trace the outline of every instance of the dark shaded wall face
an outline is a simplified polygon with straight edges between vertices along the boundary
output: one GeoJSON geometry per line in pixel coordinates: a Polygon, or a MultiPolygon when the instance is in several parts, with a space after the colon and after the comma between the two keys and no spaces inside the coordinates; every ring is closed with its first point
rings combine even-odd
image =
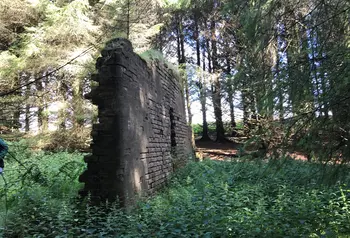
{"type": "Polygon", "coordinates": [[[99,73],[93,76],[93,80],[98,82],[99,86],[93,89],[86,97],[98,106],[98,113],[99,123],[93,126],[92,135],[93,139],[92,154],[84,158],[89,167],[80,177],[80,181],[85,183],[85,188],[80,192],[84,195],[89,193],[94,201],[115,200],[117,196],[124,204],[132,203],[136,195],[145,195],[153,193],[162,186],[173,171],[186,163],[192,154],[189,129],[186,123],[184,98],[177,78],[169,68],[161,62],[155,62],[150,67],[136,54],[132,51],[132,47],[129,41],[122,39],[115,39],[107,44],[96,64],[99,73]]]}

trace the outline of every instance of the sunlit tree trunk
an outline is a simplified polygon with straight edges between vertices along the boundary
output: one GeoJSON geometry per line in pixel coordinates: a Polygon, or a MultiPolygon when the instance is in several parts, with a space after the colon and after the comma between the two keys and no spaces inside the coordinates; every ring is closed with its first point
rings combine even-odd
{"type": "Polygon", "coordinates": [[[192,147],[195,148],[195,143],[194,134],[192,128],[192,116],[190,99],[189,84],[187,76],[186,66],[185,45],[183,28],[182,19],[181,17],[178,17],[178,25],[177,23],[178,29],[177,31],[178,35],[177,37],[178,41],[178,47],[177,45],[178,53],[178,62],[181,69],[182,67],[182,75],[183,79],[185,96],[187,113],[188,117],[188,123],[190,131],[191,137],[192,147]]]}
{"type": "Polygon", "coordinates": [[[208,132],[207,112],[206,104],[207,96],[207,87],[205,71],[206,71],[205,56],[205,43],[203,43],[202,58],[203,66],[202,70],[202,74],[200,77],[200,82],[199,88],[200,92],[200,99],[202,112],[203,126],[203,134],[201,139],[204,140],[210,140],[210,138],[208,132]]]}
{"type": "Polygon", "coordinates": [[[218,53],[217,49],[217,45],[215,33],[216,28],[215,23],[216,25],[215,21],[211,21],[211,35],[212,55],[213,73],[212,94],[213,103],[215,119],[216,123],[216,131],[217,137],[216,141],[220,142],[224,142],[225,140],[225,133],[223,125],[222,117],[221,100],[221,85],[219,76],[218,71],[219,67],[218,69],[217,53],[218,53]]]}
{"type": "Polygon", "coordinates": [[[227,87],[228,101],[230,109],[230,122],[232,131],[232,135],[235,135],[235,130],[236,126],[234,108],[234,87],[231,74],[231,64],[229,56],[227,54],[226,59],[227,71],[226,69],[227,79],[227,87]]]}

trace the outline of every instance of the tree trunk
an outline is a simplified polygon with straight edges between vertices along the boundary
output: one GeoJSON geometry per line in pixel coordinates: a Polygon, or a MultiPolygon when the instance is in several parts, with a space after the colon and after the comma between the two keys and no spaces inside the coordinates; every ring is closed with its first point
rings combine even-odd
{"type": "Polygon", "coordinates": [[[207,86],[205,76],[206,67],[205,60],[205,41],[203,44],[202,62],[203,60],[203,69],[202,74],[200,78],[201,81],[199,82],[200,98],[202,112],[203,124],[203,132],[201,140],[205,140],[206,141],[210,140],[210,138],[208,133],[209,129],[208,131],[207,114],[206,116],[207,111],[206,107],[207,93],[207,86]]]}
{"type": "Polygon", "coordinates": [[[38,130],[41,132],[43,132],[43,118],[44,114],[43,99],[43,89],[42,80],[41,82],[40,80],[35,83],[36,87],[37,95],[38,95],[37,102],[37,108],[38,106],[37,114],[38,130]]]}
{"type": "Polygon", "coordinates": [[[197,65],[200,69],[200,45],[199,32],[199,28],[198,23],[199,25],[198,18],[198,9],[195,9],[194,15],[195,27],[195,33],[196,49],[197,61],[197,65]]]}
{"type": "Polygon", "coordinates": [[[233,94],[231,93],[228,94],[228,98],[230,109],[230,122],[232,131],[232,135],[235,135],[236,134],[235,130],[236,128],[235,115],[234,111],[233,94]]]}
{"type": "MultiPolygon", "coordinates": [[[[313,80],[311,74],[312,68],[310,67],[312,62],[310,62],[309,56],[308,41],[313,42],[312,35],[310,40],[308,36],[307,29],[299,26],[298,32],[301,44],[299,48],[300,53],[302,57],[302,61],[300,63],[299,70],[302,80],[304,80],[299,83],[303,83],[302,91],[303,93],[300,103],[302,104],[301,108],[302,112],[307,112],[314,111],[315,105],[314,106],[315,98],[317,102],[319,95],[314,95],[314,89],[313,80]]],[[[317,75],[318,67],[316,64],[314,70],[315,76],[315,80],[318,93],[319,91],[319,85],[318,87],[319,80],[317,75]]]]}
{"type": "Polygon", "coordinates": [[[228,101],[230,108],[230,121],[232,133],[232,136],[236,135],[235,129],[236,127],[235,117],[234,110],[234,97],[233,99],[234,93],[234,88],[232,80],[231,69],[231,62],[229,56],[229,55],[226,56],[227,72],[227,85],[228,101]]]}
{"type": "MultiPolygon", "coordinates": [[[[28,101],[29,100],[30,92],[30,85],[27,85],[25,91],[26,98],[25,115],[25,132],[29,132],[30,130],[30,105],[28,101]]],[[[28,83],[30,79],[30,75],[25,75],[25,83],[28,83]]]]}
{"type": "MultiPolygon", "coordinates": [[[[207,54],[208,64],[208,72],[211,73],[212,71],[211,55],[210,42],[208,38],[205,41],[207,54]]],[[[208,30],[207,22],[205,21],[204,20],[205,26],[205,30],[208,30]]]]}
{"type": "Polygon", "coordinates": [[[180,34],[179,18],[176,13],[175,17],[176,17],[178,22],[177,23],[176,32],[177,48],[177,54],[178,62],[180,65],[181,59],[181,47],[180,36],[181,32],[180,34]]]}
{"type": "Polygon", "coordinates": [[[256,97],[253,91],[250,91],[248,95],[249,95],[249,103],[251,115],[252,120],[253,119],[257,119],[256,101],[256,97]]]}
{"type": "MultiPolygon", "coordinates": [[[[17,130],[21,128],[20,117],[22,109],[22,107],[21,102],[17,102],[17,101],[12,105],[14,106],[12,114],[12,119],[11,126],[13,130],[17,130]]],[[[17,85],[16,86],[22,85],[21,84],[21,75],[18,75],[18,77],[16,81],[17,85]]],[[[21,97],[21,91],[19,91],[15,93],[16,96],[21,97]]]]}
{"type": "MultiPolygon", "coordinates": [[[[284,110],[283,101],[284,103],[283,92],[284,87],[283,84],[283,80],[280,76],[280,62],[279,51],[283,50],[281,49],[278,47],[277,47],[276,56],[277,60],[276,61],[274,76],[276,84],[277,95],[276,95],[278,99],[277,108],[276,108],[279,113],[279,119],[281,122],[284,118],[284,110]]],[[[281,40],[279,36],[277,36],[277,44],[278,46],[278,40],[281,40]]]]}
{"type": "Polygon", "coordinates": [[[177,46],[180,51],[178,55],[178,62],[180,67],[183,67],[183,78],[185,93],[186,106],[188,117],[188,125],[190,130],[191,138],[192,148],[195,148],[195,143],[194,134],[192,128],[192,116],[190,98],[189,86],[186,69],[186,64],[185,49],[184,44],[185,44],[184,40],[184,36],[182,22],[181,16],[178,20],[178,31],[176,31],[180,34],[178,37],[178,41],[179,45],[177,46]]]}
{"type": "MultiPolygon", "coordinates": [[[[48,127],[48,119],[47,108],[46,103],[44,90],[45,88],[45,83],[47,86],[48,80],[47,76],[42,80],[40,80],[35,83],[37,91],[38,98],[37,99],[37,105],[38,109],[37,114],[38,128],[40,132],[44,132],[47,131],[48,127]],[[43,81],[44,79],[44,83],[43,81]]],[[[46,72],[42,73],[45,74],[46,74],[46,72]]]]}
{"type": "MultiPolygon", "coordinates": [[[[42,118],[42,131],[44,131],[44,132],[48,130],[49,118],[48,110],[47,106],[48,108],[46,101],[47,101],[46,97],[43,96],[43,104],[44,112],[42,118]]],[[[47,87],[49,82],[49,76],[47,76],[44,78],[44,82],[46,88],[47,87]]],[[[48,70],[47,73],[49,72],[48,70]]]]}
{"type": "Polygon", "coordinates": [[[206,113],[207,113],[206,105],[207,93],[206,95],[207,86],[205,82],[204,76],[202,77],[200,77],[200,83],[199,87],[200,93],[200,98],[202,114],[203,122],[203,129],[202,136],[201,140],[207,141],[211,139],[210,138],[208,132],[208,128],[207,117],[206,113]]]}
{"type": "Polygon", "coordinates": [[[242,98],[243,108],[243,120],[244,132],[246,135],[249,134],[249,120],[250,118],[249,105],[247,97],[246,92],[245,90],[242,90],[241,94],[242,98]]]}
{"type": "Polygon", "coordinates": [[[191,138],[192,148],[194,148],[196,147],[195,142],[194,133],[192,127],[192,114],[191,110],[190,97],[188,81],[185,73],[184,77],[185,93],[186,105],[188,117],[188,125],[190,129],[191,138]]]}
{"type": "MultiPolygon", "coordinates": [[[[245,135],[249,135],[249,127],[250,129],[249,122],[250,119],[249,102],[247,87],[247,80],[245,76],[244,77],[242,80],[242,88],[241,93],[243,108],[243,123],[244,133],[245,135]]],[[[241,61],[241,64],[243,64],[243,58],[241,61]]],[[[243,74],[244,76],[244,71],[243,74]]]]}
{"type": "Polygon", "coordinates": [[[273,120],[274,108],[274,98],[275,96],[273,92],[273,73],[269,67],[266,71],[267,73],[267,79],[268,81],[266,86],[267,88],[265,97],[267,98],[267,102],[266,113],[267,119],[272,120],[273,120]]]}
{"type": "Polygon", "coordinates": [[[83,80],[78,78],[74,83],[72,88],[73,88],[73,113],[73,127],[75,128],[79,128],[83,126],[84,124],[84,112],[82,102],[83,104],[83,80]]]}
{"type": "Polygon", "coordinates": [[[64,75],[61,79],[60,92],[62,97],[62,101],[61,102],[63,106],[61,108],[58,114],[59,128],[61,130],[65,130],[66,128],[66,116],[67,118],[66,111],[67,110],[66,106],[68,98],[68,87],[65,82],[61,82],[64,80],[64,75]]]}
{"type": "Polygon", "coordinates": [[[181,54],[181,58],[179,64],[185,64],[186,62],[185,52],[184,41],[184,34],[183,30],[182,19],[180,18],[179,26],[180,38],[180,42],[181,54]]]}
{"type": "Polygon", "coordinates": [[[221,101],[221,85],[220,81],[219,76],[217,73],[218,69],[217,54],[217,49],[215,31],[215,21],[211,21],[211,33],[212,41],[211,39],[212,51],[212,61],[214,76],[213,74],[212,93],[213,103],[215,119],[216,121],[216,131],[217,137],[216,141],[220,142],[224,142],[226,141],[222,118],[221,101]]]}

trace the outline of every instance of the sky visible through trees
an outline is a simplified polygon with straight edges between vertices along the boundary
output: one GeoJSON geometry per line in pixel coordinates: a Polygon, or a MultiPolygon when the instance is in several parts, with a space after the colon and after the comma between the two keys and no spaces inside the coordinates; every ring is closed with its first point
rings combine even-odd
{"type": "MultiPolygon", "coordinates": [[[[350,233],[350,179],[349,175],[350,145],[350,0],[0,0],[0,135],[9,145],[10,154],[5,157],[5,172],[0,180],[0,236],[9,237],[179,237],[287,237],[348,237],[350,233]],[[135,52],[149,64],[158,61],[164,62],[178,75],[184,98],[189,127],[198,146],[209,144],[215,152],[226,146],[234,153],[220,161],[210,160],[190,162],[176,173],[166,188],[154,197],[140,201],[135,208],[125,211],[116,204],[109,203],[102,207],[91,207],[89,200],[76,199],[81,185],[78,180],[86,166],[82,153],[89,152],[92,126],[98,122],[97,109],[83,96],[98,84],[94,80],[96,62],[107,42],[117,37],[126,38],[132,43],[135,52]],[[301,155],[304,161],[295,160],[294,155],[301,155]]],[[[197,150],[199,159],[205,156],[197,150]]]]}
{"type": "Polygon", "coordinates": [[[9,130],[20,130],[26,132],[44,132],[53,128],[60,130],[86,128],[96,121],[96,110],[83,97],[95,83],[90,79],[94,71],[94,64],[105,42],[115,37],[126,37],[132,42],[136,51],[150,60],[159,59],[174,62],[182,77],[189,124],[200,123],[206,138],[208,129],[208,122],[214,122],[216,130],[215,139],[222,142],[227,135],[237,133],[237,124],[243,124],[244,133],[250,138],[257,137],[263,140],[266,147],[272,146],[271,141],[282,140],[313,153],[316,148],[307,141],[316,141],[328,151],[323,151],[328,157],[348,155],[349,124],[347,118],[350,103],[348,95],[349,83],[349,2],[342,0],[331,1],[319,0],[300,1],[296,0],[187,0],[171,1],[149,0],[145,1],[131,0],[65,0],[7,1],[1,3],[2,14],[0,20],[0,54],[1,124],[9,130]],[[284,139],[272,138],[274,134],[281,134],[284,139]],[[271,133],[278,126],[279,133],[271,133]],[[283,123],[277,126],[276,121],[283,123]]]}

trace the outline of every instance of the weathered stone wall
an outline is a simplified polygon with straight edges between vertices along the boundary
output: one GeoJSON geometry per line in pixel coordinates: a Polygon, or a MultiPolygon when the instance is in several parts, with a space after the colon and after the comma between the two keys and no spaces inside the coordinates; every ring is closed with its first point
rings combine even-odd
{"type": "Polygon", "coordinates": [[[98,106],[98,124],[93,125],[92,135],[93,139],[91,155],[84,157],[89,167],[80,177],[80,181],[86,183],[81,194],[90,194],[94,201],[113,200],[117,197],[125,204],[129,203],[136,194],[148,194],[152,193],[162,186],[176,167],[186,162],[192,153],[189,131],[186,121],[183,95],[178,80],[171,70],[160,62],[154,63],[150,68],[138,55],[134,53],[130,42],[123,39],[116,39],[107,44],[96,64],[98,73],[92,78],[100,84],[85,96],[98,106]]]}

